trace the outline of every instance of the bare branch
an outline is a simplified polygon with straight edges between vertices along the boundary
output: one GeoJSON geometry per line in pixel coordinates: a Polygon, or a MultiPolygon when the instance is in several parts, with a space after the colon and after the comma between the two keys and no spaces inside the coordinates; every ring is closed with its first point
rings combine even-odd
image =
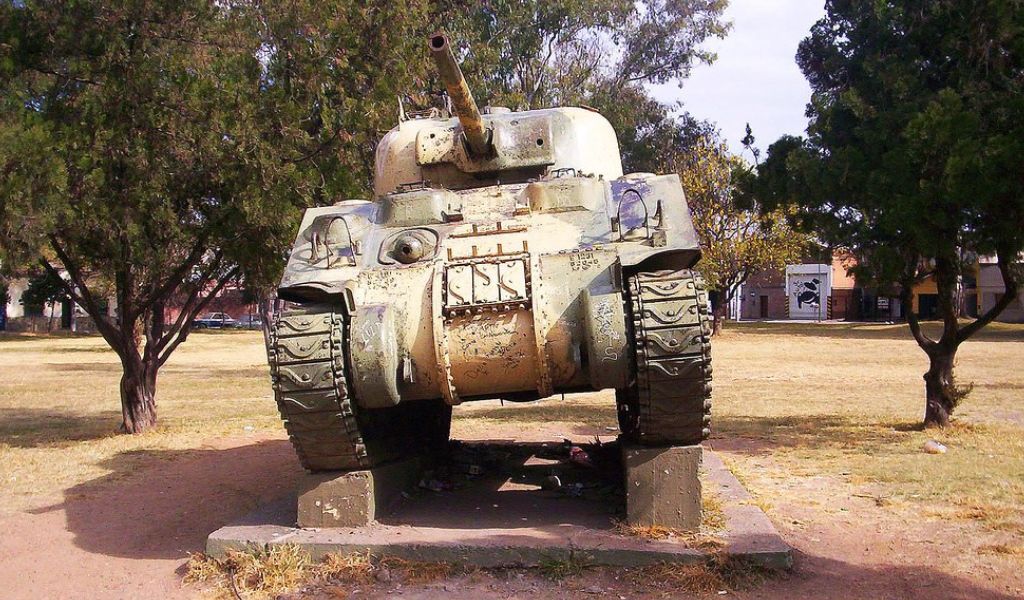
{"type": "Polygon", "coordinates": [[[184,325],[178,329],[172,339],[169,333],[165,340],[171,340],[169,344],[164,343],[165,347],[159,356],[157,365],[162,367],[177,347],[186,340],[191,328],[191,323],[200,312],[206,308],[210,301],[219,294],[225,285],[237,277],[240,269],[236,266],[220,279],[216,286],[197,303],[189,313],[184,325]]]}
{"type": "Polygon", "coordinates": [[[121,355],[120,346],[121,332],[110,318],[104,314],[88,287],[80,268],[77,264],[63,248],[56,237],[51,235],[49,241],[51,246],[71,280],[72,286],[45,260],[41,261],[44,267],[59,278],[68,294],[92,317],[97,328],[111,347],[121,355]]]}
{"type": "Polygon", "coordinates": [[[184,328],[189,327],[194,316],[190,316],[195,305],[199,302],[201,293],[211,280],[221,265],[222,255],[219,251],[211,261],[206,270],[194,283],[174,323],[165,335],[156,342],[155,351],[159,354],[168,343],[184,328]]]}
{"type": "Polygon", "coordinates": [[[163,285],[154,288],[151,293],[144,297],[140,301],[140,306],[146,307],[170,294],[177,286],[181,285],[182,281],[189,271],[197,265],[206,251],[206,238],[200,237],[192,248],[184,261],[173,271],[168,276],[163,285]]]}
{"type": "Polygon", "coordinates": [[[997,264],[1004,282],[1004,295],[986,313],[960,330],[957,335],[957,343],[961,343],[968,339],[990,323],[1004,311],[1017,297],[1020,292],[1020,284],[1012,267],[1017,255],[1011,252],[999,252],[997,256],[997,264]]]}

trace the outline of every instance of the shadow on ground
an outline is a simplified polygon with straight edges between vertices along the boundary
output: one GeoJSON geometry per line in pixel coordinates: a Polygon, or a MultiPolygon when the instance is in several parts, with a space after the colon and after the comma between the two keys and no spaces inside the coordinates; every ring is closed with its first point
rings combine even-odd
{"type": "Polygon", "coordinates": [[[233,448],[172,451],[124,452],[102,463],[112,473],[66,490],[63,503],[34,511],[38,513],[63,509],[66,514],[67,530],[74,534],[74,544],[89,552],[128,558],[181,558],[188,552],[202,551],[209,533],[268,502],[294,492],[301,469],[289,443],[284,440],[272,440],[233,448]]]}
{"type": "Polygon", "coordinates": [[[576,424],[569,433],[583,435],[616,434],[616,431],[608,432],[603,429],[617,425],[614,399],[605,404],[597,404],[574,402],[567,396],[568,401],[554,400],[523,404],[510,404],[494,407],[468,407],[464,410],[458,410],[454,413],[455,419],[484,419],[497,421],[509,425],[522,424],[525,428],[537,423],[562,422],[576,424]]]}
{"type": "Polygon", "coordinates": [[[6,446],[20,448],[32,448],[65,445],[71,442],[95,440],[117,434],[117,429],[121,422],[121,415],[119,411],[111,411],[86,415],[74,413],[42,409],[18,408],[0,408],[0,442],[6,446]]]}
{"type": "Polygon", "coordinates": [[[601,530],[611,529],[615,518],[623,518],[625,509],[619,444],[577,444],[586,454],[589,467],[570,461],[570,446],[556,442],[540,443],[511,442],[507,440],[475,440],[471,443],[455,443],[450,457],[432,472],[449,488],[437,493],[419,489],[403,498],[381,522],[387,524],[460,530],[537,528],[545,526],[568,525],[601,530]],[[559,489],[548,489],[553,478],[557,478],[559,489]]]}
{"type": "Polygon", "coordinates": [[[905,433],[921,430],[920,422],[913,421],[882,423],[838,415],[808,415],[799,416],[764,417],[760,416],[724,416],[715,418],[712,445],[716,449],[753,455],[769,453],[779,448],[826,449],[854,449],[862,446],[879,447],[900,441],[905,433]]]}
{"type": "Polygon", "coordinates": [[[748,597],[772,599],[777,598],[813,598],[817,600],[844,600],[855,598],[906,600],[924,599],[933,600],[1011,600],[1020,598],[1019,594],[999,592],[981,587],[971,581],[922,565],[904,565],[890,564],[870,566],[819,555],[820,548],[805,548],[796,550],[794,571],[789,575],[769,580],[748,597]]]}

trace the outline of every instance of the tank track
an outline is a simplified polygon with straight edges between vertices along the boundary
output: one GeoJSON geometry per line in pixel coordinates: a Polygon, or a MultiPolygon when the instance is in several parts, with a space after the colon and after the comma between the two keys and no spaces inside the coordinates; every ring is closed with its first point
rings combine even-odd
{"type": "Polygon", "coordinates": [[[309,305],[286,311],[275,320],[269,339],[268,354],[275,399],[287,432],[303,467],[311,471],[359,470],[414,454],[432,456],[447,450],[452,408],[439,399],[404,402],[391,408],[365,409],[358,406],[347,380],[347,322],[341,310],[329,305],[309,305]]]}
{"type": "Polygon", "coordinates": [[[706,290],[702,277],[690,270],[642,272],[628,276],[627,306],[635,353],[636,379],[629,388],[617,391],[620,426],[625,437],[644,445],[690,445],[699,443],[710,435],[711,384],[712,372],[709,340],[711,332],[706,290]]]}
{"type": "Polygon", "coordinates": [[[269,338],[268,356],[275,399],[285,426],[302,466],[311,471],[364,469],[372,466],[360,429],[353,396],[346,380],[345,347],[346,326],[342,313],[329,306],[309,306],[287,311],[275,320],[269,338]]]}

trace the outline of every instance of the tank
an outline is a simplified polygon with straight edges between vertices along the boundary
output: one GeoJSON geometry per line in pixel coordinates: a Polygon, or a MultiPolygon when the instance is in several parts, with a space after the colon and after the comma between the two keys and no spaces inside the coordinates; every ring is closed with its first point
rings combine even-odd
{"type": "Polygon", "coordinates": [[[444,34],[431,35],[427,45],[447,90],[450,108],[400,116],[398,125],[382,138],[376,151],[372,200],[347,200],[306,211],[278,291],[287,306],[273,321],[268,350],[274,392],[287,432],[304,467],[311,471],[363,469],[404,456],[439,452],[447,446],[453,405],[480,400],[530,401],[566,393],[614,390],[621,435],[632,443],[653,446],[698,444],[709,435],[711,378],[709,307],[704,283],[693,268],[702,256],[677,174],[623,173],[616,135],[606,119],[591,109],[564,107],[516,112],[501,108],[478,109],[444,34]]]}

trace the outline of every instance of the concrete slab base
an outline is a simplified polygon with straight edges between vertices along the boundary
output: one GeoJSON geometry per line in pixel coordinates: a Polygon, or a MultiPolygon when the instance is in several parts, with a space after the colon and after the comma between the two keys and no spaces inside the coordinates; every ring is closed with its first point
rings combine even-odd
{"type": "Polygon", "coordinates": [[[409,459],[366,470],[337,473],[308,473],[300,480],[297,505],[297,525],[302,528],[339,527],[359,527],[371,524],[398,500],[402,492],[413,487],[419,479],[422,471],[419,459],[409,459]]]}
{"type": "MultiPolygon", "coordinates": [[[[401,499],[390,514],[362,527],[296,528],[296,496],[283,498],[208,536],[207,553],[218,558],[230,549],[287,544],[297,544],[317,558],[330,553],[367,552],[418,561],[458,563],[486,568],[528,566],[571,557],[594,565],[637,566],[661,563],[694,563],[708,560],[710,554],[677,541],[646,540],[616,533],[613,520],[622,514],[621,489],[617,500],[594,487],[570,467],[536,454],[511,461],[519,467],[476,480],[462,489],[440,492],[421,492],[418,497],[401,499]],[[542,490],[539,481],[555,471],[565,481],[580,477],[586,493],[580,496],[542,490]]],[[[713,452],[704,450],[704,483],[721,497],[727,528],[718,536],[724,545],[717,551],[770,569],[786,569],[792,566],[792,552],[761,509],[751,503],[749,495],[713,452]]]]}
{"type": "Polygon", "coordinates": [[[625,480],[626,504],[626,522],[631,525],[648,527],[659,526],[690,532],[699,530],[701,523],[702,500],[699,473],[702,456],[702,446],[681,446],[657,448],[623,445],[622,452],[625,480]]]}

